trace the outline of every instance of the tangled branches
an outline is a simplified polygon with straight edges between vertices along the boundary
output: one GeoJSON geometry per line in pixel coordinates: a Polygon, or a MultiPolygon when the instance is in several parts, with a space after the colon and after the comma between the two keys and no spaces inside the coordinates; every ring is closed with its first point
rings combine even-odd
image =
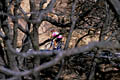
{"type": "MultiPolygon", "coordinates": [[[[60,62],[65,60],[65,63],[62,63],[62,67],[68,67],[72,70],[72,67],[76,66],[75,70],[79,71],[80,78],[84,74],[86,75],[85,79],[91,80],[96,79],[107,79],[105,75],[109,72],[112,71],[116,73],[119,73],[120,66],[119,61],[120,63],[120,56],[119,52],[120,48],[119,26],[120,18],[120,12],[119,7],[120,0],[86,0],[88,1],[80,0],[57,0],[28,0],[30,10],[27,12],[23,9],[21,5],[24,1],[20,0],[2,0],[0,3],[0,38],[1,36],[0,43],[0,79],[3,80],[33,80],[48,79],[52,77],[47,78],[48,74],[42,71],[46,71],[50,68],[54,68],[52,70],[56,72],[53,78],[56,79],[62,76],[59,73],[64,69],[58,69],[61,64],[60,62]],[[52,40],[52,39],[45,40],[43,43],[38,40],[41,38],[39,35],[40,30],[39,29],[42,25],[43,22],[49,22],[53,26],[60,29],[62,34],[66,37],[64,48],[61,50],[46,50],[48,49],[41,50],[39,46],[44,46],[48,42],[52,40]],[[80,43],[88,42],[84,38],[89,37],[97,38],[97,41],[92,42],[92,38],[89,43],[84,45],[80,43]],[[78,41],[72,42],[74,35],[76,31],[80,36],[76,35],[78,41]],[[22,42],[20,48],[19,46],[19,51],[17,50],[19,38],[20,37],[22,38],[22,42]],[[22,25],[22,21],[19,20],[24,20],[25,25],[22,25]],[[20,32],[22,32],[23,37],[21,37],[20,32]],[[42,74],[46,76],[44,79],[42,76],[42,74]],[[63,7],[60,9],[60,5],[63,7]],[[69,45],[72,43],[72,47],[69,45]],[[104,75],[104,78],[100,77],[104,75]],[[55,77],[58,73],[57,78],[55,77]],[[65,10],[63,8],[64,6],[65,10]]],[[[52,72],[49,74],[53,74],[52,72]]],[[[49,28],[48,31],[49,33],[49,28]]]]}

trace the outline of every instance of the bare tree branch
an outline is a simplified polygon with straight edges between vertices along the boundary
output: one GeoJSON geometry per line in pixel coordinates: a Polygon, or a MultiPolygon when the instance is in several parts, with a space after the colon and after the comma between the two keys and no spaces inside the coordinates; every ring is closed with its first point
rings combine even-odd
{"type": "MultiPolygon", "coordinates": [[[[69,50],[54,52],[57,54],[56,58],[55,58],[52,60],[48,62],[44,63],[41,65],[35,68],[28,71],[21,72],[17,72],[3,67],[1,65],[0,70],[0,71],[6,74],[6,73],[10,75],[18,76],[22,76],[27,75],[32,73],[37,72],[41,70],[45,69],[52,66],[56,64],[62,59],[67,56],[75,55],[78,54],[82,54],[84,52],[89,51],[95,48],[104,49],[114,49],[112,48],[120,49],[119,45],[112,45],[115,43],[107,42],[94,42],[90,43],[88,45],[84,46],[83,46],[79,48],[67,49],[69,50]]],[[[41,53],[41,55],[44,54],[42,55],[46,54],[46,55],[50,53],[51,52],[47,53],[43,53],[45,54],[41,53]]],[[[39,55],[37,52],[36,55],[39,55]]],[[[35,53],[34,51],[33,53],[35,53]]]]}

